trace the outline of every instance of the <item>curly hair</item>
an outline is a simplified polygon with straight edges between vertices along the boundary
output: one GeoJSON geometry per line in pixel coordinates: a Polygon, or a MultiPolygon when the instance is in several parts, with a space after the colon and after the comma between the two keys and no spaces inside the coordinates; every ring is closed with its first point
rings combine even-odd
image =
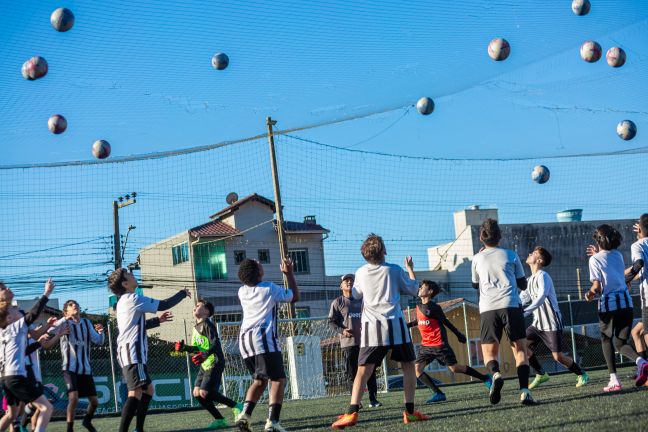
{"type": "Polygon", "coordinates": [[[64,314],[67,314],[67,309],[70,305],[75,304],[76,304],[78,309],[80,309],[80,305],[79,304],[76,300],[70,299],[71,300],[67,300],[64,304],[62,310],[64,314]]]}
{"type": "Polygon", "coordinates": [[[431,298],[435,297],[441,290],[439,285],[435,282],[430,280],[425,279],[420,282],[419,287],[421,287],[425,285],[432,291],[431,298]]]}
{"type": "Polygon", "coordinates": [[[125,293],[125,290],[122,284],[124,281],[124,275],[128,270],[121,268],[113,271],[108,278],[108,287],[113,294],[119,297],[125,293]]]}
{"type": "Polygon", "coordinates": [[[251,259],[246,259],[241,262],[239,267],[238,274],[239,279],[244,285],[252,287],[258,285],[261,281],[261,272],[259,266],[257,262],[251,259]]]}
{"type": "Polygon", "coordinates": [[[602,225],[598,226],[593,236],[600,249],[605,250],[610,250],[617,249],[621,244],[622,240],[622,236],[618,230],[607,224],[602,225]]]}
{"type": "Polygon", "coordinates": [[[214,315],[214,308],[213,304],[205,299],[201,298],[202,299],[198,299],[197,304],[201,304],[208,310],[209,316],[210,317],[214,315]]]}
{"type": "Polygon", "coordinates": [[[641,233],[643,237],[648,237],[648,213],[644,214],[643,213],[639,219],[639,228],[641,233]]]}
{"type": "Polygon", "coordinates": [[[498,245],[502,237],[500,228],[496,219],[488,218],[481,224],[480,231],[480,240],[485,246],[493,247],[498,245]]]}
{"type": "Polygon", "coordinates": [[[549,252],[549,251],[544,248],[540,246],[534,247],[534,251],[537,251],[543,261],[543,267],[546,267],[550,265],[552,261],[552,256],[549,252]]]}
{"type": "Polygon", "coordinates": [[[384,262],[384,258],[386,254],[386,248],[382,238],[374,233],[370,233],[361,246],[361,252],[363,257],[368,263],[378,265],[376,264],[381,264],[384,262]]]}

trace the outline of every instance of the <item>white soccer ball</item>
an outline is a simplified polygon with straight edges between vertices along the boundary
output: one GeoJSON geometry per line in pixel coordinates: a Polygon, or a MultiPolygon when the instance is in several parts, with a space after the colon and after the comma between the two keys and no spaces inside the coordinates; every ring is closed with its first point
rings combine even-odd
{"type": "Polygon", "coordinates": [[[23,63],[21,70],[22,76],[27,80],[35,80],[43,77],[47,74],[48,70],[48,63],[43,57],[35,56],[23,63]]]}
{"type": "Polygon", "coordinates": [[[66,32],[72,28],[74,24],[75,19],[74,15],[70,9],[64,8],[57,8],[51,15],[50,20],[52,27],[56,30],[60,32],[66,32]]]}
{"type": "Polygon", "coordinates": [[[219,52],[219,53],[214,54],[211,61],[213,68],[217,69],[218,70],[223,70],[227,68],[229,64],[229,57],[224,53],[219,52]]]}
{"type": "Polygon", "coordinates": [[[60,134],[65,131],[67,127],[67,123],[66,118],[61,115],[57,114],[52,116],[48,119],[48,129],[54,134],[60,134]]]}
{"type": "Polygon", "coordinates": [[[493,60],[498,61],[502,61],[508,58],[510,51],[510,46],[507,40],[503,38],[495,38],[489,43],[488,48],[488,54],[493,60]]]}
{"type": "Polygon", "coordinates": [[[431,98],[427,97],[422,97],[417,101],[416,106],[418,112],[424,115],[428,115],[432,113],[434,110],[434,106],[435,108],[434,102],[431,98]]]}
{"type": "Polygon", "coordinates": [[[588,14],[590,10],[591,5],[589,0],[573,0],[572,3],[572,9],[573,13],[579,16],[583,16],[588,14]]]}
{"type": "Polygon", "coordinates": [[[597,61],[601,58],[602,52],[601,45],[594,41],[586,41],[581,45],[580,52],[581,57],[584,61],[592,63],[597,61]]]}
{"type": "Polygon", "coordinates": [[[630,120],[624,120],[619,122],[617,126],[617,133],[621,139],[627,141],[632,139],[636,136],[637,130],[635,123],[630,120]]]}
{"type": "Polygon", "coordinates": [[[539,166],[535,166],[531,174],[531,179],[535,182],[540,184],[544,184],[549,180],[550,176],[550,171],[546,166],[542,165],[537,165],[539,166]]]}
{"type": "Polygon", "coordinates": [[[626,60],[626,53],[622,48],[618,47],[612,47],[607,51],[606,56],[606,60],[608,65],[616,68],[620,67],[624,65],[626,60]]]}
{"type": "Polygon", "coordinates": [[[110,156],[111,150],[111,146],[107,141],[103,140],[98,140],[93,143],[92,149],[92,153],[95,158],[100,159],[104,159],[110,156]]]}

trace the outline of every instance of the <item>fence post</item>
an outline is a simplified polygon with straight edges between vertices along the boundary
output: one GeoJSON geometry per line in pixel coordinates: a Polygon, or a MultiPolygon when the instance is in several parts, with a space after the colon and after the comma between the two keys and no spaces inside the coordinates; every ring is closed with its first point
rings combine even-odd
{"type": "Polygon", "coordinates": [[[383,375],[385,387],[385,392],[388,392],[389,390],[388,373],[387,362],[386,358],[383,358],[382,364],[383,370],[383,375]]]}
{"type": "MultiPolygon", "coordinates": [[[[193,389],[191,373],[189,352],[185,352],[186,361],[187,367],[187,374],[190,390],[189,394],[190,396],[190,406],[192,407],[194,406],[193,393],[192,389],[193,389]]],[[[183,323],[185,336],[187,343],[190,343],[190,339],[188,337],[186,319],[183,318],[183,323]]]]}
{"type": "MultiPolygon", "coordinates": [[[[222,379],[221,378],[222,384],[222,394],[227,397],[227,386],[225,368],[223,368],[222,379]]],[[[217,335],[221,343],[221,347],[222,347],[223,341],[221,337],[221,327],[220,323],[216,323],[217,335]]],[[[225,355],[225,351],[223,348],[223,355],[225,355]]]]}
{"type": "MultiPolygon", "coordinates": [[[[462,303],[463,314],[464,322],[464,333],[467,340],[467,344],[466,345],[467,352],[468,366],[472,367],[472,361],[471,354],[470,341],[468,329],[467,317],[467,313],[465,299],[462,303]]],[[[473,377],[471,376],[469,381],[473,381],[473,377]]]]}
{"type": "Polygon", "coordinates": [[[576,346],[574,329],[573,314],[572,304],[571,299],[571,295],[568,295],[568,299],[570,316],[570,331],[571,335],[572,345],[573,360],[577,363],[577,357],[576,346]]]}
{"type": "Polygon", "coordinates": [[[115,407],[115,413],[119,413],[118,396],[118,389],[116,383],[113,349],[112,338],[111,325],[109,321],[107,324],[107,330],[109,350],[112,381],[115,407]]]}

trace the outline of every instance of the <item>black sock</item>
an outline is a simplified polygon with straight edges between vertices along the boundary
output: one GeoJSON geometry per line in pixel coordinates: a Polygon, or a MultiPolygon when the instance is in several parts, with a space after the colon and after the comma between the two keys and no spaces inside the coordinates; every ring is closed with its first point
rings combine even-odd
{"type": "Polygon", "coordinates": [[[424,372],[417,378],[425,385],[437,393],[442,393],[442,392],[439,388],[434,382],[432,378],[425,372],[424,372]]]}
{"type": "Polygon", "coordinates": [[[545,373],[543,369],[536,356],[535,355],[531,355],[528,360],[530,366],[535,370],[537,374],[542,375],[545,373]]]}
{"type": "Polygon", "coordinates": [[[86,413],[84,416],[83,421],[84,425],[86,423],[90,423],[92,420],[94,416],[94,413],[91,414],[87,412],[86,413]]]}
{"type": "Polygon", "coordinates": [[[466,365],[466,369],[465,374],[478,379],[481,381],[487,381],[488,377],[486,375],[482,374],[471,367],[466,365]]]}
{"type": "Polygon", "coordinates": [[[123,407],[122,412],[120,424],[119,432],[128,432],[130,424],[137,411],[139,403],[138,399],[134,397],[128,397],[123,407]]]}
{"type": "Polygon", "coordinates": [[[360,406],[358,405],[351,404],[348,409],[347,412],[347,414],[351,414],[359,412],[360,408],[360,406]]]}
{"type": "Polygon", "coordinates": [[[74,421],[70,422],[67,422],[67,432],[73,432],[73,429],[74,421]]]}
{"type": "Polygon", "coordinates": [[[583,372],[579,365],[574,361],[573,361],[572,365],[568,368],[569,370],[577,375],[583,375],[583,372]]]}
{"type": "Polygon", "coordinates": [[[251,401],[245,401],[244,406],[244,413],[250,416],[251,416],[254,409],[256,405],[256,403],[251,401]]]}
{"type": "Polygon", "coordinates": [[[407,413],[409,414],[413,414],[414,412],[414,403],[405,403],[405,408],[407,413]]]}
{"type": "Polygon", "coordinates": [[[149,404],[152,398],[149,394],[143,393],[139,402],[136,418],[136,428],[138,432],[144,432],[144,424],[145,420],[148,410],[149,404]]]}
{"type": "Polygon", "coordinates": [[[280,418],[281,408],[282,408],[282,404],[271,404],[269,407],[269,419],[274,422],[278,422],[280,418]]]}
{"type": "Polygon", "coordinates": [[[234,400],[230,399],[223,395],[219,393],[215,392],[210,392],[207,398],[217,404],[223,404],[229,407],[229,408],[233,408],[238,404],[234,400]]]}
{"type": "Polygon", "coordinates": [[[645,359],[647,359],[646,352],[647,351],[637,351],[638,355],[642,358],[645,359]]]}
{"type": "Polygon", "coordinates": [[[223,419],[223,417],[219,410],[217,409],[212,401],[198,396],[196,399],[200,405],[210,413],[214,418],[215,419],[223,419]]]}
{"type": "Polygon", "coordinates": [[[500,372],[499,365],[498,361],[494,360],[492,360],[487,363],[487,368],[491,374],[496,374],[494,373],[500,372]]]}
{"type": "Polygon", "coordinates": [[[529,379],[530,367],[527,365],[521,365],[517,367],[517,372],[519,383],[519,388],[522,389],[528,389],[528,383],[529,379]]]}

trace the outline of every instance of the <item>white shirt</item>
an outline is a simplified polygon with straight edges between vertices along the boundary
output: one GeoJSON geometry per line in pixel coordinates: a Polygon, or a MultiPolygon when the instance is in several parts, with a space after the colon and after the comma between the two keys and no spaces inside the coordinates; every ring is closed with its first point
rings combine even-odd
{"type": "Polygon", "coordinates": [[[602,250],[589,258],[589,262],[590,282],[596,281],[600,282],[602,291],[598,306],[600,312],[611,312],[619,309],[632,308],[632,301],[625,280],[624,272],[625,268],[622,254],[617,250],[606,251],[602,250]]]}
{"type": "Polygon", "coordinates": [[[640,271],[640,283],[639,290],[640,288],[641,308],[648,308],[648,272],[646,268],[648,265],[648,238],[643,238],[633,243],[631,247],[631,258],[633,265],[637,260],[642,259],[644,263],[644,267],[640,271]]]}
{"type": "Polygon", "coordinates": [[[287,290],[269,281],[262,281],[256,286],[252,287],[244,285],[239,288],[238,295],[243,311],[243,319],[240,330],[239,339],[239,348],[243,359],[261,354],[282,351],[278,340],[277,321],[279,303],[293,301],[293,290],[287,290]]]}
{"type": "Polygon", "coordinates": [[[418,291],[418,282],[409,278],[408,274],[397,264],[384,263],[379,265],[371,264],[365,264],[356,271],[352,297],[363,300],[361,347],[386,346],[398,345],[411,342],[410,334],[405,321],[400,303],[401,294],[416,296],[418,291]]]}
{"type": "Polygon", "coordinates": [[[520,258],[514,251],[497,247],[495,248],[487,248],[473,257],[472,266],[472,283],[479,283],[479,307],[480,313],[488,311],[509,308],[516,308],[520,306],[520,300],[516,280],[525,277],[524,271],[520,258]]]}
{"type": "Polygon", "coordinates": [[[117,355],[118,361],[121,367],[127,366],[133,364],[146,364],[147,361],[148,349],[147,337],[145,325],[145,313],[157,313],[159,305],[159,300],[154,299],[134,293],[128,293],[121,296],[118,301],[116,307],[117,322],[119,333],[117,340],[117,355]]]}
{"type": "Polygon", "coordinates": [[[534,274],[528,278],[527,289],[521,292],[520,296],[523,304],[530,304],[524,309],[525,316],[533,313],[533,320],[532,325],[542,331],[562,331],[563,327],[562,319],[552,279],[548,273],[543,270],[539,270],[534,274]]]}
{"type": "Polygon", "coordinates": [[[0,377],[11,376],[22,376],[26,377],[25,358],[25,353],[28,337],[28,328],[24,316],[3,329],[0,328],[0,377]]]}
{"type": "Polygon", "coordinates": [[[55,334],[61,326],[67,325],[69,329],[69,335],[63,335],[60,339],[60,345],[62,357],[62,370],[85,375],[92,375],[90,360],[90,344],[103,345],[104,341],[104,335],[97,332],[89,319],[85,318],[81,318],[77,324],[74,320],[69,320],[65,318],[60,318],[48,332],[55,334]]]}

